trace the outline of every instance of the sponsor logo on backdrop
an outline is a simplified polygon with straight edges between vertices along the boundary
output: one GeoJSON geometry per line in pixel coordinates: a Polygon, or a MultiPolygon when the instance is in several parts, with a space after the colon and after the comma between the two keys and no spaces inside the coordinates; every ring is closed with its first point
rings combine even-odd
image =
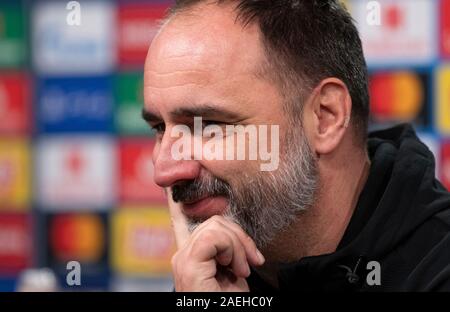
{"type": "Polygon", "coordinates": [[[405,1],[389,0],[382,0],[378,1],[380,5],[381,20],[379,26],[375,27],[367,22],[367,14],[366,1],[354,0],[351,2],[352,14],[356,21],[360,32],[366,57],[369,64],[383,64],[390,63],[394,64],[403,63],[413,63],[428,64],[433,60],[436,54],[436,37],[435,22],[437,18],[437,14],[435,10],[436,5],[435,1],[425,0],[405,1]]]}
{"type": "Polygon", "coordinates": [[[30,87],[27,75],[22,73],[0,73],[0,134],[8,134],[12,133],[17,134],[26,134],[30,128],[30,87]]]}
{"type": "Polygon", "coordinates": [[[114,214],[112,222],[112,263],[116,270],[123,274],[146,276],[151,276],[166,275],[171,271],[170,260],[175,250],[173,235],[170,223],[170,216],[167,208],[157,207],[123,207],[114,214]]]}
{"type": "Polygon", "coordinates": [[[429,101],[428,102],[429,92],[429,74],[426,72],[417,72],[404,70],[402,71],[384,71],[374,72],[370,74],[369,79],[371,102],[370,106],[371,112],[371,120],[377,123],[402,122],[411,122],[421,126],[429,126],[430,122],[429,101]]]}
{"type": "Polygon", "coordinates": [[[62,137],[48,137],[40,141],[37,148],[37,170],[36,177],[38,188],[37,195],[42,208],[48,210],[62,210],[71,208],[84,209],[108,209],[112,206],[115,199],[115,150],[112,140],[107,137],[75,137],[66,136],[62,137]]]}
{"type": "Polygon", "coordinates": [[[38,114],[38,127],[40,131],[45,132],[108,132],[112,131],[113,125],[113,112],[112,80],[105,77],[99,78],[85,78],[43,79],[39,81],[38,102],[37,108],[38,114]]]}
{"type": "Polygon", "coordinates": [[[143,65],[149,46],[153,38],[156,34],[160,26],[159,22],[163,17],[168,6],[167,4],[133,3],[121,3],[118,7],[118,30],[119,60],[121,65],[143,65]]]}
{"type": "Polygon", "coordinates": [[[100,261],[104,254],[105,250],[105,231],[103,222],[100,216],[93,214],[63,214],[55,215],[50,221],[50,235],[49,239],[53,258],[60,262],[77,261],[84,263],[94,263],[100,261]]]}
{"type": "Polygon", "coordinates": [[[24,140],[14,139],[0,139],[0,210],[24,210],[30,208],[28,207],[30,200],[30,159],[28,142],[24,140]]]}
{"type": "Polygon", "coordinates": [[[154,183],[153,174],[152,152],[155,144],[154,140],[149,139],[133,140],[121,140],[119,147],[120,177],[120,195],[122,202],[152,202],[165,203],[166,199],[161,188],[154,183]]]}
{"type": "Polygon", "coordinates": [[[49,267],[54,271],[61,281],[60,286],[69,290],[74,287],[86,290],[100,290],[107,289],[109,276],[108,259],[108,248],[107,225],[108,215],[101,213],[83,212],[91,209],[85,208],[81,208],[70,212],[51,214],[46,215],[45,221],[47,252],[45,255],[45,265],[49,267]]]}
{"type": "Polygon", "coordinates": [[[67,10],[65,1],[36,2],[33,12],[32,19],[33,64],[39,73],[51,75],[58,74],[96,74],[109,72],[113,69],[115,58],[114,26],[115,20],[114,7],[110,1],[79,1],[82,8],[82,23],[74,27],[67,23],[67,10]]]}
{"type": "Polygon", "coordinates": [[[0,274],[15,274],[28,267],[32,264],[31,222],[29,216],[21,214],[2,214],[0,217],[0,274]]]}

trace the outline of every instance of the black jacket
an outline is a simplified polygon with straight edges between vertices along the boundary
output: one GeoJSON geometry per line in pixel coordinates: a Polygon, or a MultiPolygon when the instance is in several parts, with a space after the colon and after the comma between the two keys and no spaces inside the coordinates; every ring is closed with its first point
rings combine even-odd
{"type": "MultiPolygon", "coordinates": [[[[282,265],[278,275],[280,291],[450,291],[450,194],[435,178],[435,163],[433,155],[425,145],[419,141],[410,125],[402,125],[390,129],[376,132],[369,135],[368,150],[371,161],[371,167],[368,179],[358,201],[354,214],[336,251],[330,254],[304,258],[294,263],[282,265]],[[372,260],[380,263],[379,286],[376,279],[377,270],[374,266],[366,267],[372,260]]],[[[273,290],[253,272],[248,280],[251,291],[273,290]]]]}

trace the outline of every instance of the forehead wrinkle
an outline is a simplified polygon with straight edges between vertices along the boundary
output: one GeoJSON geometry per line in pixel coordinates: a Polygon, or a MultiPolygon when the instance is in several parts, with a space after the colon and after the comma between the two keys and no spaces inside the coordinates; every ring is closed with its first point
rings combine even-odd
{"type": "Polygon", "coordinates": [[[156,89],[175,87],[192,84],[199,85],[206,85],[211,83],[211,78],[209,72],[201,70],[177,70],[172,72],[168,72],[162,73],[152,70],[144,70],[144,87],[149,88],[158,88],[156,89]]]}

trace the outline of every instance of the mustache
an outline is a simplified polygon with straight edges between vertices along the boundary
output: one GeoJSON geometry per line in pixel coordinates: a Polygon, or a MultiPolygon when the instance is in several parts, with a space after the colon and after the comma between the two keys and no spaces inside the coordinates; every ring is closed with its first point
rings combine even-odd
{"type": "Polygon", "coordinates": [[[192,180],[184,181],[172,186],[172,198],[174,202],[194,202],[206,197],[219,196],[224,196],[230,199],[232,192],[231,186],[226,182],[214,176],[205,176],[192,180]]]}

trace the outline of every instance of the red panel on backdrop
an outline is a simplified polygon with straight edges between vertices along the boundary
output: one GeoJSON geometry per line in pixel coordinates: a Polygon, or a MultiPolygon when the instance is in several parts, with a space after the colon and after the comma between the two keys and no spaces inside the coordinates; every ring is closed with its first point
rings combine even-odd
{"type": "Polygon", "coordinates": [[[0,134],[26,134],[30,129],[30,87],[27,75],[22,73],[1,73],[0,78],[0,134]]]}
{"type": "Polygon", "coordinates": [[[121,65],[143,65],[151,41],[157,32],[159,27],[159,21],[163,18],[168,6],[167,4],[130,3],[132,4],[120,4],[118,10],[119,54],[119,60],[121,65]]]}
{"type": "Polygon", "coordinates": [[[440,21],[441,25],[440,30],[440,45],[441,55],[446,58],[450,58],[450,0],[442,0],[441,2],[440,15],[440,21]]]}
{"type": "Polygon", "coordinates": [[[450,189],[450,141],[447,141],[441,145],[441,156],[440,177],[442,182],[446,187],[449,191],[450,189]]]}
{"type": "Polygon", "coordinates": [[[32,263],[31,221],[29,216],[24,214],[2,214],[0,217],[0,273],[5,274],[14,274],[25,268],[29,267],[32,263]]]}
{"type": "Polygon", "coordinates": [[[132,140],[122,140],[120,144],[120,149],[119,153],[120,161],[120,197],[123,202],[130,203],[134,202],[159,203],[165,203],[166,201],[161,188],[154,183],[153,174],[152,152],[154,147],[154,140],[148,140],[144,139],[132,140]]]}

